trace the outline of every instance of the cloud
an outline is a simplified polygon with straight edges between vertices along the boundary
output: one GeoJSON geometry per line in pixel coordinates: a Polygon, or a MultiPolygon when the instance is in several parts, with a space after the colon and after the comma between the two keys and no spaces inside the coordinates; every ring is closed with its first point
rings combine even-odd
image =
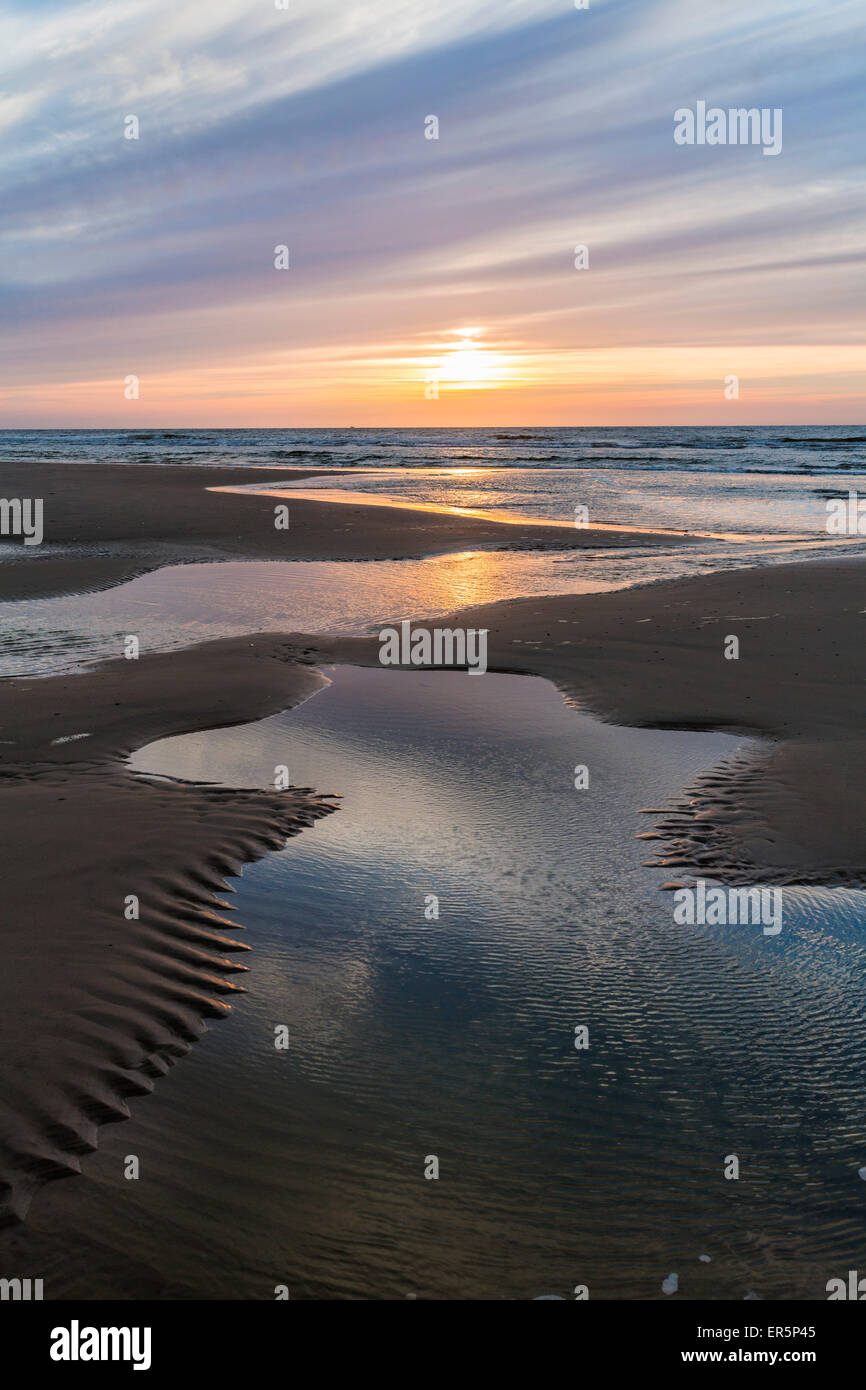
{"type": "Polygon", "coordinates": [[[356,4],[291,1],[287,11],[237,0],[199,6],[132,0],[122,7],[95,3],[11,7],[0,21],[0,44],[13,53],[0,106],[7,137],[0,158],[0,341],[8,381],[38,400],[39,381],[107,380],[142,363],[157,376],[235,371],[239,392],[251,393],[255,362],[282,351],[314,362],[317,391],[332,361],[334,390],[346,395],[347,353],[377,336],[410,352],[462,322],[481,323],[491,344],[517,343],[546,361],[591,349],[863,342],[853,277],[862,277],[863,222],[860,7],[844,0],[831,7],[763,0],[700,8],[680,0],[593,0],[588,11],[571,10],[560,0],[445,0],[435,7],[395,0],[356,4]],[[771,161],[751,147],[677,147],[672,138],[674,109],[696,102],[784,108],[784,153],[771,161]],[[274,270],[274,246],[291,246],[291,271],[274,270]],[[590,246],[590,271],[574,270],[573,247],[590,246]],[[438,116],[439,140],[424,140],[424,119],[438,116]],[[140,139],[124,139],[124,118],[139,118],[140,139]]]}

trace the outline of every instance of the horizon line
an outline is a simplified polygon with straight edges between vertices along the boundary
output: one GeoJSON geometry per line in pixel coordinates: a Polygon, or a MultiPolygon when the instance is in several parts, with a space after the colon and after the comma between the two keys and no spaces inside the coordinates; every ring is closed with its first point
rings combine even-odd
{"type": "Polygon", "coordinates": [[[556,431],[577,430],[663,430],[712,429],[747,430],[784,428],[795,430],[818,429],[866,429],[866,420],[853,422],[842,421],[794,423],[783,421],[763,423],[734,424],[718,422],[699,424],[577,424],[563,425],[525,424],[395,425],[391,424],[349,425],[288,424],[284,425],[196,425],[144,424],[136,426],[87,425],[18,425],[0,426],[0,434],[27,432],[35,433],[82,432],[140,433],[160,430],[178,433],[196,431],[227,432],[272,432],[296,430],[349,431],[390,430],[402,432],[416,431],[507,430],[511,431],[524,429],[556,431]]]}

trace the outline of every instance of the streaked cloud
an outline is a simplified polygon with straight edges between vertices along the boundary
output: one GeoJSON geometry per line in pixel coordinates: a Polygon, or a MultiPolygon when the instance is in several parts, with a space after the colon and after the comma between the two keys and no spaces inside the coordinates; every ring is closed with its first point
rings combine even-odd
{"type": "Polygon", "coordinates": [[[681,0],[593,0],[585,12],[562,0],[452,0],[432,6],[408,0],[289,0],[289,10],[243,0],[197,5],[135,0],[124,4],[8,4],[0,16],[0,44],[9,57],[0,96],[0,348],[3,354],[0,423],[432,423],[490,420],[563,423],[664,419],[666,388],[670,420],[725,417],[716,370],[738,373],[743,383],[738,419],[859,419],[863,407],[862,313],[864,246],[862,7],[850,0],[823,7],[797,0],[753,0],[703,8],[681,0]],[[722,106],[782,107],[785,147],[775,160],[750,147],[679,147],[672,142],[673,111],[701,99],[722,106]],[[512,365],[497,391],[444,388],[435,406],[423,397],[424,376],[466,323],[480,327],[483,346],[512,365]],[[121,382],[129,372],[142,378],[141,401],[124,402],[121,382]],[[273,269],[275,245],[291,247],[291,271],[273,269]],[[590,270],[573,269],[577,243],[590,247],[590,270]],[[440,139],[424,140],[424,117],[438,115],[440,139]],[[129,114],[141,123],[138,141],[122,137],[129,114]]]}

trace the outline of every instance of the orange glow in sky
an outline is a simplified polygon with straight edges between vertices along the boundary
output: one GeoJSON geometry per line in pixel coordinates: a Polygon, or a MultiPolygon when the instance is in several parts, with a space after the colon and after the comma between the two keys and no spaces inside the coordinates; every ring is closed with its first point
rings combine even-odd
{"type": "Polygon", "coordinates": [[[583,14],[566,0],[445,0],[437,7],[404,0],[277,7],[237,0],[178,7],[176,0],[62,5],[21,1],[6,7],[0,153],[0,356],[0,427],[415,426],[862,423],[866,402],[861,260],[866,211],[860,130],[849,114],[862,86],[857,6],[794,5],[796,42],[775,0],[729,5],[671,4],[644,23],[641,6],[600,5],[583,14]],[[777,159],[752,146],[682,145],[674,139],[676,111],[694,92],[696,55],[713,55],[714,90],[751,105],[758,74],[773,76],[763,99],[788,102],[793,120],[777,159]],[[129,375],[141,384],[134,400],[123,393],[129,375]]]}

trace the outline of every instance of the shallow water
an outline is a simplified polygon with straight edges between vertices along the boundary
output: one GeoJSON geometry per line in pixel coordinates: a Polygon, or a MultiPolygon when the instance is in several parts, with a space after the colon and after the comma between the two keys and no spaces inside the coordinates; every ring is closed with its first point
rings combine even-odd
{"type": "Polygon", "coordinates": [[[150,1291],[160,1296],[270,1298],[280,1282],[296,1297],[567,1297],[582,1283],[593,1297],[662,1298],[661,1279],[677,1271],[681,1297],[824,1297],[825,1280],[858,1265],[866,1214],[863,1041],[866,1010],[863,894],[785,889],[783,933],[768,939],[755,927],[676,927],[661,871],[645,869],[639,806],[657,806],[738,744],[731,736],[610,728],[566,706],[550,684],[526,677],[336,669],[330,687],[294,711],[248,726],[163,741],[137,755],[134,766],[152,772],[254,786],[271,783],[276,764],[287,764],[294,782],[344,794],[343,809],[244,872],[232,902],[252,949],[247,995],[104,1143],[80,1180],[56,1185],[35,1201],[31,1223],[51,1294],[150,1291]],[[141,1156],[143,1180],[123,1182],[121,1157],[141,1156]],[[62,1244],[73,1211],[87,1241],[62,1244]],[[590,789],[573,789],[575,764],[590,767],[590,789]],[[274,1051],[274,1028],[290,1028],[290,1051],[274,1051]],[[574,1050],[575,1026],[589,1026],[589,1050],[574,1050]],[[740,1157],[739,1181],[722,1177],[730,1153],[740,1157]],[[439,1157],[439,1180],[424,1180],[426,1156],[439,1157]],[[427,895],[439,897],[439,920],[424,918],[427,895]]]}
{"type": "MultiPolygon", "coordinates": [[[[586,505],[591,524],[736,536],[744,540],[792,540],[831,544],[826,529],[828,497],[847,497],[848,491],[866,484],[866,476],[828,469],[817,478],[813,474],[686,470],[642,467],[637,459],[628,466],[571,467],[565,460],[556,468],[466,466],[427,468],[354,468],[338,471],[332,468],[317,478],[308,478],[285,484],[288,492],[361,493],[402,503],[458,509],[500,518],[523,518],[573,525],[575,505],[586,505]]],[[[236,490],[265,491],[279,485],[277,473],[274,481],[254,483],[236,490]]]]}
{"type": "Polygon", "coordinates": [[[751,545],[721,548],[714,541],[683,549],[660,548],[566,552],[465,551],[411,561],[327,562],[224,562],[168,566],[99,593],[0,602],[0,677],[73,671],[86,662],[122,655],[126,634],[137,635],[142,652],[175,649],[210,639],[258,631],[344,633],[373,630],[404,617],[418,621],[469,606],[531,595],[601,592],[634,584],[792,557],[788,547],[751,545]]]}
{"type": "Polygon", "coordinates": [[[465,552],[415,561],[361,562],[232,562],[169,566],[100,593],[0,603],[0,616],[4,637],[0,653],[0,675],[35,674],[71,669],[89,660],[122,655],[125,634],[138,635],[142,651],[175,649],[214,638],[260,631],[327,633],[359,632],[407,616],[415,620],[469,605],[534,594],[599,590],[616,586],[614,577],[594,571],[592,559],[560,566],[547,555],[498,552],[465,552]]]}

